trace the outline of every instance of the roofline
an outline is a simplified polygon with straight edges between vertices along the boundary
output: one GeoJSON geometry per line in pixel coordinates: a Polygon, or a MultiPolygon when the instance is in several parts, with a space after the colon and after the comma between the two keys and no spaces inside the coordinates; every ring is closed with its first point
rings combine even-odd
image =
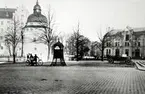
{"type": "Polygon", "coordinates": [[[18,9],[14,8],[0,8],[0,11],[16,11],[18,9]]]}

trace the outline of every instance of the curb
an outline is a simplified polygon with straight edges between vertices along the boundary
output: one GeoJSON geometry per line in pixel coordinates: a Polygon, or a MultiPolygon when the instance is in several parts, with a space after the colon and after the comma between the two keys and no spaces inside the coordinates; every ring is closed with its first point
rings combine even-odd
{"type": "Polygon", "coordinates": [[[138,70],[140,70],[145,71],[145,65],[140,63],[141,62],[135,62],[135,64],[138,70]]]}

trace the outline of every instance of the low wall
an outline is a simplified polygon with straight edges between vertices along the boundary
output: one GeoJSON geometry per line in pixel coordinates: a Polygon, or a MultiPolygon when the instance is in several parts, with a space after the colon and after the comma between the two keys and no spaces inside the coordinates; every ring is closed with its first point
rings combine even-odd
{"type": "MultiPolygon", "coordinates": [[[[13,57],[5,56],[1,57],[0,58],[0,62],[9,62],[13,61],[13,57]]],[[[22,62],[26,61],[26,57],[16,57],[16,62],[22,62]]]]}

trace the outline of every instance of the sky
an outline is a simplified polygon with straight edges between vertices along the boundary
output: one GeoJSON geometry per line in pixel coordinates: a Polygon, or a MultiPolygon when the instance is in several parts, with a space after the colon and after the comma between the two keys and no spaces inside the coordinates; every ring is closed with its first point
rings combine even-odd
{"type": "MultiPolygon", "coordinates": [[[[110,27],[116,29],[125,29],[126,26],[129,26],[134,28],[137,27],[145,27],[145,0],[38,0],[42,10],[42,14],[46,15],[48,9],[50,4],[50,6],[55,18],[57,31],[62,33],[63,34],[67,34],[73,32],[73,29],[77,27],[78,21],[80,24],[80,33],[87,37],[92,41],[94,41],[98,40],[98,33],[102,32],[102,34],[106,32],[106,28],[110,27]]],[[[36,3],[36,0],[0,0],[1,3],[0,4],[1,8],[6,6],[12,8],[14,8],[22,5],[26,7],[31,15],[32,11],[33,13],[33,7],[36,3]]]]}

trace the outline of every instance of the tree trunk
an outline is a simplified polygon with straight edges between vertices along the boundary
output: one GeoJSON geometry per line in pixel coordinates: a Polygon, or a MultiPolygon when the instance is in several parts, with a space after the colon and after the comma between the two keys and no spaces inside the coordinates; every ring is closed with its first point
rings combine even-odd
{"type": "Polygon", "coordinates": [[[101,56],[101,60],[104,61],[104,46],[102,44],[102,50],[101,51],[102,55],[101,56]]]}
{"type": "Polygon", "coordinates": [[[49,60],[50,56],[50,44],[47,45],[48,49],[47,62],[49,60]]]}
{"type": "Polygon", "coordinates": [[[15,47],[13,47],[13,63],[16,63],[15,58],[15,47]]]}
{"type": "Polygon", "coordinates": [[[21,53],[21,57],[23,57],[23,51],[24,39],[23,28],[21,31],[21,44],[22,42],[21,48],[22,46],[21,53]]]}
{"type": "Polygon", "coordinates": [[[104,51],[102,49],[102,54],[101,59],[103,62],[104,58],[104,51]]]}
{"type": "Polygon", "coordinates": [[[76,43],[77,41],[76,45],[76,49],[77,51],[76,52],[77,56],[76,60],[79,61],[79,49],[78,45],[79,47],[78,42],[78,34],[77,36],[77,40],[76,43]]]}
{"type": "Polygon", "coordinates": [[[15,54],[13,54],[13,63],[16,63],[15,58],[15,54]]]}
{"type": "Polygon", "coordinates": [[[21,53],[21,57],[23,57],[23,48],[24,44],[23,37],[22,38],[22,46],[21,53]]]}
{"type": "Polygon", "coordinates": [[[104,52],[105,44],[104,46],[105,42],[105,38],[104,36],[102,43],[102,47],[101,54],[102,52],[101,60],[104,61],[104,52]]]}
{"type": "Polygon", "coordinates": [[[10,45],[8,45],[9,55],[12,56],[11,52],[10,45]]]}

